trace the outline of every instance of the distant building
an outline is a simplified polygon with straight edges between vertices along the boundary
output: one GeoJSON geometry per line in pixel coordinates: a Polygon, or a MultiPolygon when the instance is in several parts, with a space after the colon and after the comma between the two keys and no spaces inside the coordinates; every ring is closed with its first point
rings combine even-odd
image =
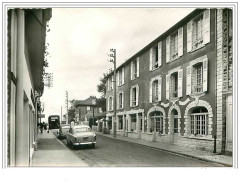
{"type": "Polygon", "coordinates": [[[85,121],[89,121],[89,123],[90,127],[93,123],[93,118],[95,118],[94,123],[94,125],[98,118],[102,118],[100,117],[106,114],[102,112],[102,108],[98,105],[97,106],[96,98],[95,96],[91,96],[85,100],[76,100],[75,105],[75,122],[79,123],[85,121]]]}
{"type": "Polygon", "coordinates": [[[43,79],[45,43],[46,27],[46,23],[51,17],[51,9],[8,9],[8,36],[7,34],[8,47],[7,65],[8,71],[7,89],[8,101],[7,111],[8,115],[8,124],[7,128],[8,136],[7,142],[8,166],[30,166],[37,137],[37,123],[38,119],[37,114],[38,110],[37,103],[38,97],[40,97],[44,90],[43,79]]]}
{"type": "MultiPolygon", "coordinates": [[[[117,68],[117,134],[134,138],[179,145],[191,148],[198,148],[204,150],[213,151],[215,142],[217,152],[223,152],[227,151],[232,152],[232,117],[232,91],[233,87],[232,38],[232,10],[228,9],[196,9],[156,39],[140,50],[133,56],[117,68]]],[[[114,116],[113,109],[113,73],[109,73],[108,77],[106,99],[107,97],[107,128],[111,130],[113,127],[114,116]]]]}

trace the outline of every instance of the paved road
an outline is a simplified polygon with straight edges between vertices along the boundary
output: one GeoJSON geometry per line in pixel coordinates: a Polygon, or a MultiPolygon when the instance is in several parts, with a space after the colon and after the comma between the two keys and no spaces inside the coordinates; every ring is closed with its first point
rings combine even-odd
{"type": "MultiPolygon", "coordinates": [[[[119,167],[206,167],[221,166],[214,163],[206,162],[191,158],[173,154],[156,149],[154,149],[144,146],[129,142],[118,140],[100,135],[97,135],[97,144],[95,150],[90,147],[85,147],[74,149],[69,148],[73,152],[81,159],[91,166],[96,167],[102,167],[106,166],[115,167],[121,166],[119,167]]],[[[66,139],[62,140],[62,142],[66,145],[66,139]]],[[[52,133],[56,135],[56,131],[52,133]]]]}

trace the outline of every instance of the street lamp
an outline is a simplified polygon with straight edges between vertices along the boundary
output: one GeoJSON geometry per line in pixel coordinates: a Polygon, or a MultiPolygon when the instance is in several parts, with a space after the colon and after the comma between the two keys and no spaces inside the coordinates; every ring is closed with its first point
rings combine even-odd
{"type": "Polygon", "coordinates": [[[109,54],[110,58],[109,62],[112,62],[114,65],[114,78],[113,82],[114,86],[114,93],[113,97],[114,101],[114,117],[113,122],[114,120],[113,131],[113,137],[116,138],[116,102],[117,104],[116,97],[116,49],[110,49],[110,52],[113,52],[109,54]]]}

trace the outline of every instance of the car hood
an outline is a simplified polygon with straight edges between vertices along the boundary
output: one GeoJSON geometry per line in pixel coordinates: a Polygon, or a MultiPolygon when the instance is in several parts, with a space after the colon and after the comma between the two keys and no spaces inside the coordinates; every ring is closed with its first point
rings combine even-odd
{"type": "Polygon", "coordinates": [[[91,132],[83,132],[74,134],[76,137],[84,137],[87,136],[85,137],[90,136],[95,136],[95,133],[91,132]]]}

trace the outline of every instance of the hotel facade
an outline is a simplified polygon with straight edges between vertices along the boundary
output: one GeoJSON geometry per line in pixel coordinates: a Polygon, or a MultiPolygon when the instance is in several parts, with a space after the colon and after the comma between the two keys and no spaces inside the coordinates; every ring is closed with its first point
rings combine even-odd
{"type": "MultiPolygon", "coordinates": [[[[116,69],[117,73],[116,80],[117,106],[116,119],[117,135],[158,142],[209,151],[224,152],[232,152],[232,136],[233,132],[232,125],[232,93],[233,89],[232,36],[232,10],[228,9],[196,9],[161,35],[139,51],[116,69]]],[[[115,121],[113,109],[114,93],[113,85],[114,79],[113,72],[108,75],[106,99],[107,97],[107,119],[106,126],[113,134],[114,119],[115,121]]]]}

